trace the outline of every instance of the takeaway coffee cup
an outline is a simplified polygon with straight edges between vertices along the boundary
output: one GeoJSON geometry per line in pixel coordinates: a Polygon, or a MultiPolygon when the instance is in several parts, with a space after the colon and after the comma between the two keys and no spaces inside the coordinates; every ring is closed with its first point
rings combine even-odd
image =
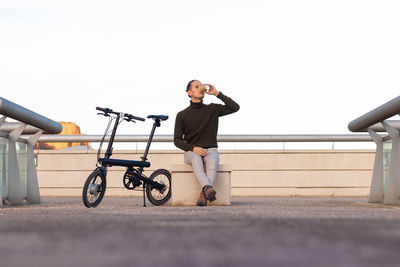
{"type": "Polygon", "coordinates": [[[200,87],[200,91],[203,92],[205,92],[210,90],[210,86],[208,85],[201,85],[200,87]]]}

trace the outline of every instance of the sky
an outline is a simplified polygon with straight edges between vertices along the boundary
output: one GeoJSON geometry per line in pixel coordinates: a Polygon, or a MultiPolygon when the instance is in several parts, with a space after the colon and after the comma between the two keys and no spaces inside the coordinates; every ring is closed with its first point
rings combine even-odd
{"type": "MultiPolygon", "coordinates": [[[[36,1],[18,0],[0,0],[0,96],[57,121],[71,121],[77,123],[85,134],[102,134],[107,122],[105,118],[96,115],[95,106],[106,107],[143,117],[152,114],[170,115],[170,119],[162,124],[155,134],[173,134],[175,115],[189,105],[189,99],[185,91],[188,81],[195,79],[212,84],[219,90],[239,103],[241,108],[238,112],[220,119],[219,134],[350,134],[347,126],[350,121],[398,96],[400,91],[400,1],[336,0],[263,0],[200,0],[149,0],[145,1],[123,0],[36,1]]],[[[134,124],[121,124],[119,134],[148,134],[153,123],[149,121],[134,124]]],[[[221,103],[219,99],[206,95],[204,103],[221,103]]]]}

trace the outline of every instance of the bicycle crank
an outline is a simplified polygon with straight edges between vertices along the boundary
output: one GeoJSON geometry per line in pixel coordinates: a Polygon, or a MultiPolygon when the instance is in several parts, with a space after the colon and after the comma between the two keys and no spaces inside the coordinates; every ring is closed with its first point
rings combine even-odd
{"type": "Polygon", "coordinates": [[[135,173],[130,171],[128,171],[124,174],[123,181],[124,187],[129,190],[132,190],[141,185],[143,183],[138,179],[134,177],[135,173]]]}

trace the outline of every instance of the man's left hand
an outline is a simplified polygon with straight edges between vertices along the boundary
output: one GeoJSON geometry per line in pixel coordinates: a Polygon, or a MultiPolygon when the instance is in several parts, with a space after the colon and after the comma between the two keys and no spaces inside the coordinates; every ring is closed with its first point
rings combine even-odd
{"type": "Polygon", "coordinates": [[[209,91],[206,91],[207,94],[210,95],[218,96],[219,92],[213,85],[209,84],[206,84],[210,86],[210,87],[209,91]]]}

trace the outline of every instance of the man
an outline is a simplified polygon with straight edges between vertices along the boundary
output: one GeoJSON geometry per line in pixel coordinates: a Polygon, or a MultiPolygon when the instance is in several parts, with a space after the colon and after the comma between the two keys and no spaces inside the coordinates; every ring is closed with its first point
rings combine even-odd
{"type": "Polygon", "coordinates": [[[233,113],[239,110],[239,105],[230,98],[218,91],[213,85],[209,85],[209,91],[203,91],[206,85],[202,85],[200,81],[196,80],[192,80],[187,84],[186,92],[191,99],[190,106],[178,113],[176,117],[174,135],[174,144],[179,148],[185,151],[184,156],[184,163],[192,165],[195,176],[202,188],[200,195],[197,201],[197,206],[206,206],[208,201],[213,202],[216,198],[216,192],[213,187],[217,174],[219,159],[219,153],[217,149],[217,137],[219,117],[233,113]],[[215,96],[224,102],[224,105],[218,104],[204,104],[203,100],[205,93],[209,95],[215,96]]]}

